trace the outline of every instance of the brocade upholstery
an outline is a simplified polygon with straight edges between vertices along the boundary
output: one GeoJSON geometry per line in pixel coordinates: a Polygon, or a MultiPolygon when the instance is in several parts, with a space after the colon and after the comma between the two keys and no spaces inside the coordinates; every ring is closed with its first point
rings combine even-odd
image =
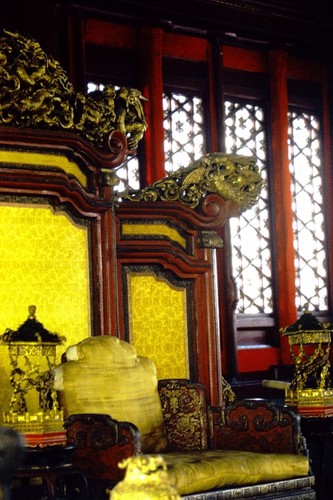
{"type": "Polygon", "coordinates": [[[197,384],[185,379],[168,379],[159,381],[158,386],[162,407],[163,415],[168,437],[168,451],[201,450],[207,449],[208,445],[208,438],[207,415],[206,392],[205,387],[201,384],[197,384]]]}
{"type": "Polygon", "coordinates": [[[137,426],[141,434],[142,446],[142,451],[146,453],[163,451],[166,447],[166,437],[160,399],[158,394],[156,369],[154,363],[147,358],[138,356],[133,346],[112,336],[99,336],[88,338],[77,344],[68,348],[66,352],[67,361],[61,365],[55,368],[55,389],[63,392],[63,398],[66,412],[68,416],[75,414],[91,414],[95,413],[110,415],[113,419],[130,422],[137,426]]]}
{"type": "Polygon", "coordinates": [[[291,454],[273,454],[242,451],[212,450],[213,451],[166,453],[162,455],[166,463],[170,477],[180,495],[193,493],[226,487],[247,485],[305,476],[309,475],[309,463],[306,456],[291,454]]]}

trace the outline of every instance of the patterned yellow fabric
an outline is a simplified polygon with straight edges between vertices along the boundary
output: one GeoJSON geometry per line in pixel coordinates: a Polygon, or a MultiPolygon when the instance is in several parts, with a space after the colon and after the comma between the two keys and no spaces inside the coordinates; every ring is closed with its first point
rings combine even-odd
{"type": "Polygon", "coordinates": [[[0,225],[1,235],[0,258],[0,271],[1,283],[0,294],[2,307],[0,313],[2,333],[7,328],[15,329],[25,321],[28,314],[28,306],[34,304],[37,308],[37,318],[48,329],[66,337],[69,345],[79,341],[90,335],[89,326],[90,322],[89,313],[90,300],[89,289],[88,231],[86,227],[77,225],[63,212],[54,213],[52,208],[47,206],[0,206],[0,225]]]}
{"type": "MultiPolygon", "coordinates": [[[[89,240],[88,227],[78,225],[64,212],[56,212],[49,206],[28,205],[20,204],[9,206],[0,203],[0,232],[1,236],[0,255],[0,300],[1,304],[0,317],[0,335],[8,328],[15,330],[28,318],[28,306],[37,305],[37,319],[50,331],[66,337],[66,345],[57,347],[57,357],[58,363],[67,346],[76,343],[90,335],[90,323],[89,240]]],[[[0,369],[2,388],[0,395],[0,410],[8,410],[13,389],[10,383],[10,366],[7,346],[3,345],[0,349],[1,364],[0,369]]],[[[29,409],[32,413],[37,410],[38,398],[33,398],[28,392],[27,399],[29,409]]]]}
{"type": "Polygon", "coordinates": [[[167,445],[161,405],[157,388],[157,378],[155,365],[151,360],[137,355],[133,346],[114,337],[106,336],[98,336],[85,339],[76,345],[69,347],[66,352],[67,362],[55,368],[55,389],[63,391],[65,407],[68,415],[86,413],[103,413],[121,421],[128,421],[136,425],[141,434],[143,452],[159,452],[164,450],[167,445]]]}
{"type": "Polygon", "coordinates": [[[169,453],[162,455],[167,465],[170,477],[180,495],[188,494],[226,487],[249,485],[258,483],[282,480],[296,477],[307,476],[309,472],[309,463],[307,457],[293,454],[274,454],[239,451],[229,451],[215,450],[211,451],[175,453],[169,453]]]}
{"type": "Polygon", "coordinates": [[[141,273],[130,273],[128,277],[130,332],[131,342],[135,347],[137,352],[153,361],[156,366],[159,379],[168,378],[189,378],[189,370],[187,312],[187,291],[185,287],[176,287],[164,277],[158,276],[152,272],[145,272],[141,273]]]}

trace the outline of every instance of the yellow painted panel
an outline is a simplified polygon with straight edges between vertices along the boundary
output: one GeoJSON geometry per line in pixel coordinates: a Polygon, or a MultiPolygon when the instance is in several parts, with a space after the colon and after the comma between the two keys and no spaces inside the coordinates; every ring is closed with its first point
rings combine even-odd
{"type": "Polygon", "coordinates": [[[75,162],[71,161],[64,155],[56,155],[32,152],[6,151],[0,150],[0,163],[24,165],[30,167],[55,167],[61,169],[68,174],[72,174],[78,179],[82,186],[87,187],[87,181],[86,177],[75,162]]]}
{"type": "Polygon", "coordinates": [[[152,273],[128,273],[130,332],[131,341],[135,347],[138,354],[152,359],[157,367],[158,378],[189,378],[188,345],[186,300],[186,289],[175,286],[169,282],[158,277],[152,273]]]}
{"type": "Polygon", "coordinates": [[[165,224],[126,224],[128,223],[122,225],[122,234],[127,235],[150,235],[165,236],[169,238],[169,239],[178,243],[184,248],[186,247],[186,240],[180,234],[176,229],[172,228],[165,224]]]}
{"type": "MultiPolygon", "coordinates": [[[[36,318],[49,331],[66,337],[66,344],[57,348],[57,359],[60,363],[60,357],[68,345],[76,343],[90,335],[90,309],[88,243],[88,228],[77,225],[63,213],[54,213],[49,206],[10,206],[0,205],[0,335],[8,328],[15,330],[28,318],[28,305],[36,305],[37,309],[36,318]]],[[[0,349],[0,378],[2,382],[2,391],[0,391],[0,411],[9,402],[11,394],[11,387],[9,383],[9,364],[7,347],[2,345],[0,349]]]]}

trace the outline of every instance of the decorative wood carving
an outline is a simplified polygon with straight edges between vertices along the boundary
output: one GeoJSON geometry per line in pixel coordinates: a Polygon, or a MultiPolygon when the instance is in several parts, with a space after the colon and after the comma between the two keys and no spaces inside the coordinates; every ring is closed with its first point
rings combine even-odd
{"type": "Polygon", "coordinates": [[[210,427],[212,431],[211,442],[215,448],[228,449],[250,450],[260,452],[267,452],[273,449],[275,453],[297,453],[304,454],[305,446],[304,440],[300,432],[300,418],[286,407],[279,407],[263,400],[246,400],[239,401],[223,409],[216,407],[209,407],[209,415],[210,427]]]}
{"type": "Polygon", "coordinates": [[[118,462],[125,456],[135,455],[140,453],[141,448],[139,432],[135,426],[127,422],[119,422],[112,419],[109,415],[89,414],[81,414],[79,415],[71,415],[65,422],[68,445],[72,445],[76,448],[73,452],[72,459],[76,466],[82,468],[88,480],[106,480],[110,482],[119,480],[123,477],[124,473],[118,466],[118,462]]]}

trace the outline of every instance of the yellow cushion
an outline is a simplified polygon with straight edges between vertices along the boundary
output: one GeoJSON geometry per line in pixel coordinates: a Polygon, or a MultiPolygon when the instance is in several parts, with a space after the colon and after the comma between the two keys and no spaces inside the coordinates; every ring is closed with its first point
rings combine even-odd
{"type": "Polygon", "coordinates": [[[290,454],[272,454],[241,451],[229,451],[215,450],[211,451],[176,453],[166,453],[162,455],[169,471],[169,475],[179,494],[183,495],[220,488],[249,485],[264,482],[278,481],[295,477],[307,476],[309,472],[309,462],[305,456],[290,454]]]}
{"type": "Polygon", "coordinates": [[[137,426],[141,434],[143,453],[158,452],[165,450],[167,444],[160,400],[158,393],[156,367],[150,359],[138,356],[133,346],[112,336],[96,336],[84,340],[74,346],[70,346],[66,352],[67,362],[55,368],[55,389],[63,391],[64,404],[68,415],[79,413],[102,413],[111,415],[114,419],[131,422],[137,426]]]}

